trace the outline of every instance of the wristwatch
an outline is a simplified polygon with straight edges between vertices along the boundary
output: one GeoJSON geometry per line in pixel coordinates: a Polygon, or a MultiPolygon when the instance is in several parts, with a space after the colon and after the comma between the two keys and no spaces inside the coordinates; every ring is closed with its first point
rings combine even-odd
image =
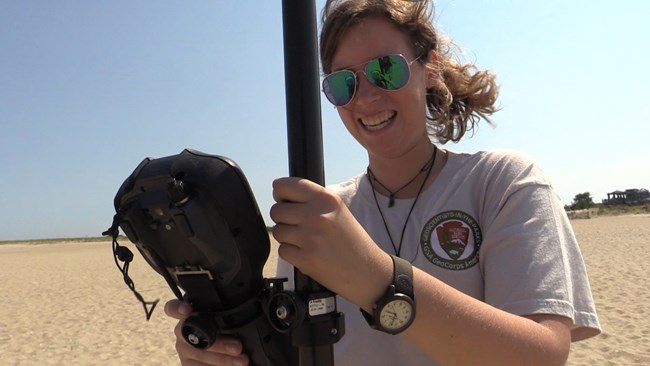
{"type": "Polygon", "coordinates": [[[394,269],[393,282],[388,288],[384,295],[374,304],[372,314],[360,309],[364,317],[372,328],[391,334],[397,334],[408,328],[412,323],[415,317],[415,306],[413,280],[413,272],[411,264],[407,261],[397,256],[391,255],[394,269]]]}

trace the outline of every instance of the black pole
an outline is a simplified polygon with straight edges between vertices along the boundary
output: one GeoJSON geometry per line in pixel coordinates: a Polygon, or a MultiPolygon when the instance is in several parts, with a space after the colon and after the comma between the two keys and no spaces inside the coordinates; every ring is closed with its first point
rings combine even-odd
{"type": "Polygon", "coordinates": [[[315,1],[303,0],[283,0],[284,61],[285,71],[286,104],[289,154],[289,175],[305,178],[322,185],[324,184],[323,152],[321,120],[319,75],[315,1]]]}
{"type": "MultiPolygon", "coordinates": [[[[283,21],[284,55],[287,123],[289,159],[289,176],[305,178],[324,186],[323,150],[321,118],[316,16],[315,1],[303,0],[282,0],[283,21]]],[[[335,294],[331,292],[296,269],[294,276],[295,280],[295,292],[308,306],[309,313],[302,326],[294,331],[292,338],[299,348],[299,366],[323,366],[334,365],[333,354],[333,344],[341,338],[344,332],[343,316],[337,312],[335,294]],[[312,308],[321,306],[326,303],[329,313],[311,312],[312,308]]]]}

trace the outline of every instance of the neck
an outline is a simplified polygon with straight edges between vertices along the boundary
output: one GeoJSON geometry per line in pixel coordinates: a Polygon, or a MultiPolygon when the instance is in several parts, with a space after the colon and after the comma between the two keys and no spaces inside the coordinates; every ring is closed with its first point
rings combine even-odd
{"type": "Polygon", "coordinates": [[[427,175],[422,172],[423,168],[428,168],[430,163],[435,165],[432,168],[432,172],[426,184],[430,184],[440,167],[441,155],[443,154],[438,150],[436,160],[431,162],[435,146],[427,139],[427,144],[420,144],[400,157],[394,158],[390,158],[375,156],[370,156],[370,161],[369,168],[376,179],[381,184],[374,184],[375,189],[382,195],[389,196],[394,193],[394,198],[406,198],[415,197],[419,188],[424,182],[427,175]]]}

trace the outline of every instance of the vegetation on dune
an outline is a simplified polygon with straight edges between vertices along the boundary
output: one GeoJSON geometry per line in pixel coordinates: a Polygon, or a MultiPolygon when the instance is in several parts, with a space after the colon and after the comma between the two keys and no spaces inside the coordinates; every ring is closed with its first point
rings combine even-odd
{"type": "Polygon", "coordinates": [[[565,205],[564,207],[566,211],[573,210],[579,210],[588,209],[594,207],[595,205],[591,196],[590,192],[586,192],[575,195],[573,202],[569,205],[565,205]]]}
{"type": "Polygon", "coordinates": [[[590,193],[589,192],[585,192],[576,195],[574,198],[572,203],[564,206],[565,210],[568,211],[589,210],[591,216],[608,216],[625,215],[646,214],[650,214],[650,203],[633,205],[623,204],[610,204],[594,203],[590,193]]]}
{"type": "Polygon", "coordinates": [[[595,204],[593,208],[596,209],[596,215],[601,216],[629,215],[640,214],[650,214],[650,204],[636,205],[611,205],[595,204]]]}

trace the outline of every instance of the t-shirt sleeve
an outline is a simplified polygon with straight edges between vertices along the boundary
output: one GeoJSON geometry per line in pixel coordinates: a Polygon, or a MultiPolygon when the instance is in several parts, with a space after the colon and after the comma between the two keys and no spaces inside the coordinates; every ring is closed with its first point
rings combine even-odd
{"type": "Polygon", "coordinates": [[[572,228],[559,199],[539,169],[528,158],[518,156],[515,161],[503,162],[494,171],[488,189],[486,203],[484,226],[484,240],[480,254],[480,262],[485,284],[485,302],[505,311],[520,315],[543,314],[554,314],[573,319],[572,339],[576,341],[596,335],[601,332],[583,259],[572,228]]]}

